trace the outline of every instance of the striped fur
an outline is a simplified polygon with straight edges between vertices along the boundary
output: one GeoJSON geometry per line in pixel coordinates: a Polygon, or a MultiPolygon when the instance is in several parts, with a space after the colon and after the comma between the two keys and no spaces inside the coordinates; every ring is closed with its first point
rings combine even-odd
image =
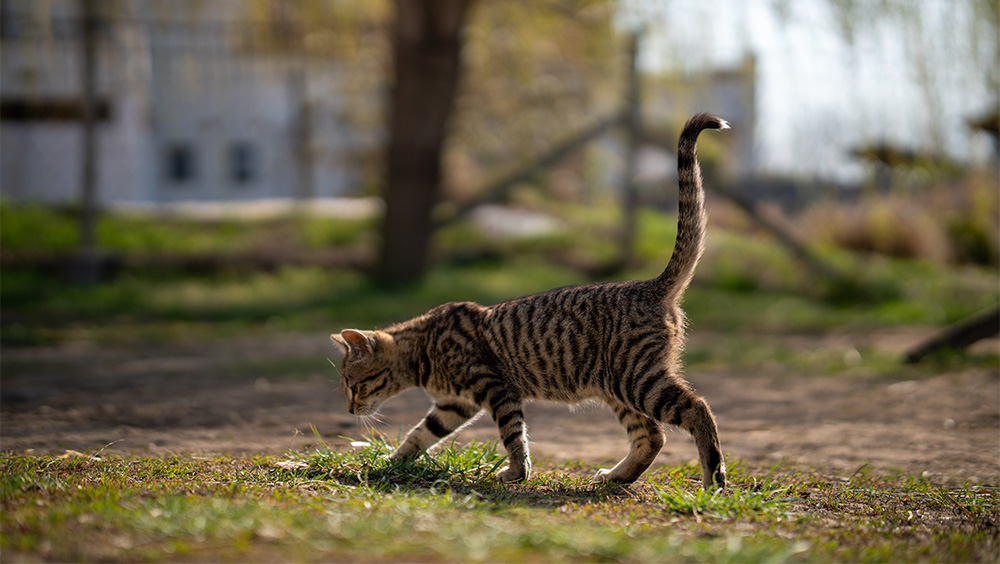
{"type": "Polygon", "coordinates": [[[595,479],[631,484],[648,468],[664,443],[664,425],[678,426],[692,434],[698,447],[705,488],[725,486],[725,470],[715,420],[706,402],[693,391],[681,375],[680,355],[684,344],[684,315],[678,304],[703,250],[706,221],[701,175],[696,155],[696,140],[702,129],[728,129],[726,122],[702,113],[688,121],[679,139],[678,166],[680,197],[677,240],[671,259],[661,275],[651,280],[602,283],[557,289],[487,307],[468,302],[444,304],[423,315],[379,331],[346,330],[331,337],[346,353],[342,365],[342,385],[352,414],[373,415],[384,401],[408,388],[422,387],[435,402],[421,423],[412,429],[393,456],[399,458],[414,457],[475,419],[483,410],[492,416],[508,454],[508,466],[497,475],[502,482],[526,479],[531,472],[523,405],[527,400],[540,399],[574,403],[592,399],[605,400],[626,429],[631,445],[628,455],[613,468],[599,471],[595,479]]]}

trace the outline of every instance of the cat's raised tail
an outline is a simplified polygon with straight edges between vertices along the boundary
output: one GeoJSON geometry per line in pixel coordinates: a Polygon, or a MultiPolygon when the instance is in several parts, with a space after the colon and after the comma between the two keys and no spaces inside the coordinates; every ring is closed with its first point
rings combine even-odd
{"type": "Polygon", "coordinates": [[[692,279],[695,269],[704,249],[707,215],[705,210],[701,171],[696,152],[696,142],[700,132],[706,129],[730,129],[729,124],[723,119],[704,113],[700,113],[692,117],[685,125],[680,135],[677,153],[679,196],[677,238],[672,255],[665,269],[655,280],[656,284],[665,302],[673,302],[681,297],[692,279]]]}

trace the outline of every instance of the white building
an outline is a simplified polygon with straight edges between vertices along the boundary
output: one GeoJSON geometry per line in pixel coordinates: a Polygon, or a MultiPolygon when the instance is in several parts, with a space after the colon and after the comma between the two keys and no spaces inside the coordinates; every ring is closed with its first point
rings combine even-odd
{"type": "MultiPolygon", "coordinates": [[[[103,9],[97,51],[99,125],[97,173],[98,198],[104,203],[255,199],[259,198],[334,197],[356,193],[360,184],[365,152],[375,146],[375,138],[363,135],[348,118],[348,101],[338,87],[346,66],[332,57],[322,59],[254,46],[259,25],[248,20],[249,1],[203,2],[188,0],[122,0],[98,3],[103,9]]],[[[0,0],[0,193],[4,198],[54,202],[76,200],[81,190],[82,152],[82,41],[79,0],[0,0]]]]}

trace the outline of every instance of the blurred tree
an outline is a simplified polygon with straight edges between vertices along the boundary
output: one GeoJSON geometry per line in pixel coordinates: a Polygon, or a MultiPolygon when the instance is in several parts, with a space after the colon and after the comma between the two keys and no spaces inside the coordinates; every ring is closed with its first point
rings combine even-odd
{"type": "MultiPolygon", "coordinates": [[[[923,109],[921,118],[927,122],[927,132],[922,139],[914,140],[909,146],[923,152],[944,152],[949,141],[947,132],[949,121],[954,119],[949,111],[948,97],[954,105],[954,93],[982,90],[996,97],[1000,92],[1000,67],[995,62],[1000,52],[1000,3],[996,0],[950,0],[946,2],[907,0],[822,0],[831,10],[844,40],[851,44],[865,35],[877,35],[887,28],[898,31],[908,71],[916,81],[923,109]]],[[[773,0],[773,7],[781,18],[796,18],[793,0],[773,0]]],[[[811,18],[804,10],[798,17],[811,18]]],[[[812,131],[808,136],[819,139],[812,131]]]]}
{"type": "Polygon", "coordinates": [[[382,243],[378,277],[383,283],[406,283],[421,276],[426,265],[433,228],[431,213],[439,192],[443,148],[449,119],[452,113],[460,75],[462,32],[469,6],[469,0],[397,0],[393,37],[394,81],[390,102],[385,195],[386,211],[382,227],[382,243]]]}
{"type": "Polygon", "coordinates": [[[375,184],[387,203],[377,277],[384,282],[403,282],[417,278],[426,266],[430,248],[433,208],[443,199],[475,200],[483,186],[482,176],[500,174],[548,150],[569,135],[585,128],[620,105],[624,77],[623,46],[613,32],[612,19],[615,3],[604,0],[567,0],[484,2],[471,11],[473,0],[409,0],[358,2],[318,0],[253,0],[252,17],[258,24],[240,41],[246,49],[338,58],[350,68],[343,83],[353,106],[347,118],[358,128],[376,130],[388,124],[385,150],[363,155],[361,161],[382,163],[375,184]],[[391,83],[388,102],[380,106],[378,92],[386,82],[391,83]],[[469,174],[446,175],[448,168],[471,170],[469,174]],[[389,33],[382,33],[390,18],[389,33]]]}
{"type": "MultiPolygon", "coordinates": [[[[580,129],[595,112],[594,103],[603,91],[621,90],[608,78],[615,53],[608,2],[561,0],[542,3],[516,2],[484,2],[469,16],[469,1],[424,0],[420,2],[399,0],[393,36],[394,86],[390,103],[389,134],[385,190],[386,214],[382,230],[382,252],[378,277],[384,282],[404,282],[418,278],[426,266],[434,223],[432,219],[434,205],[448,193],[442,169],[446,158],[462,155],[463,161],[485,169],[498,162],[505,169],[551,147],[568,133],[580,129]],[[462,92],[457,90],[461,72],[462,92]],[[463,53],[467,64],[460,64],[463,53]]],[[[463,197],[476,198],[463,186],[463,197]]]]}
{"type": "MultiPolygon", "coordinates": [[[[467,26],[465,74],[451,142],[447,148],[447,158],[472,164],[477,170],[472,176],[496,176],[551,150],[556,144],[593,125],[602,117],[619,112],[627,72],[625,39],[615,34],[612,22],[616,3],[605,0],[553,0],[531,2],[523,1],[479,3],[467,26]]],[[[484,183],[461,185],[457,182],[447,187],[447,195],[466,200],[475,198],[484,183]]]]}

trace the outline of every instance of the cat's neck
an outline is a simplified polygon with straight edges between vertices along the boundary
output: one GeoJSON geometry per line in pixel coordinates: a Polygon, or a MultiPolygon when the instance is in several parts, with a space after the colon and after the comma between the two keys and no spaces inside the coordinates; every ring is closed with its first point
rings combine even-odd
{"type": "Polygon", "coordinates": [[[391,326],[384,331],[393,337],[394,354],[392,356],[394,363],[395,373],[406,379],[405,385],[409,387],[420,387],[426,379],[424,371],[428,370],[427,351],[427,344],[430,322],[429,317],[425,315],[391,326]]]}

